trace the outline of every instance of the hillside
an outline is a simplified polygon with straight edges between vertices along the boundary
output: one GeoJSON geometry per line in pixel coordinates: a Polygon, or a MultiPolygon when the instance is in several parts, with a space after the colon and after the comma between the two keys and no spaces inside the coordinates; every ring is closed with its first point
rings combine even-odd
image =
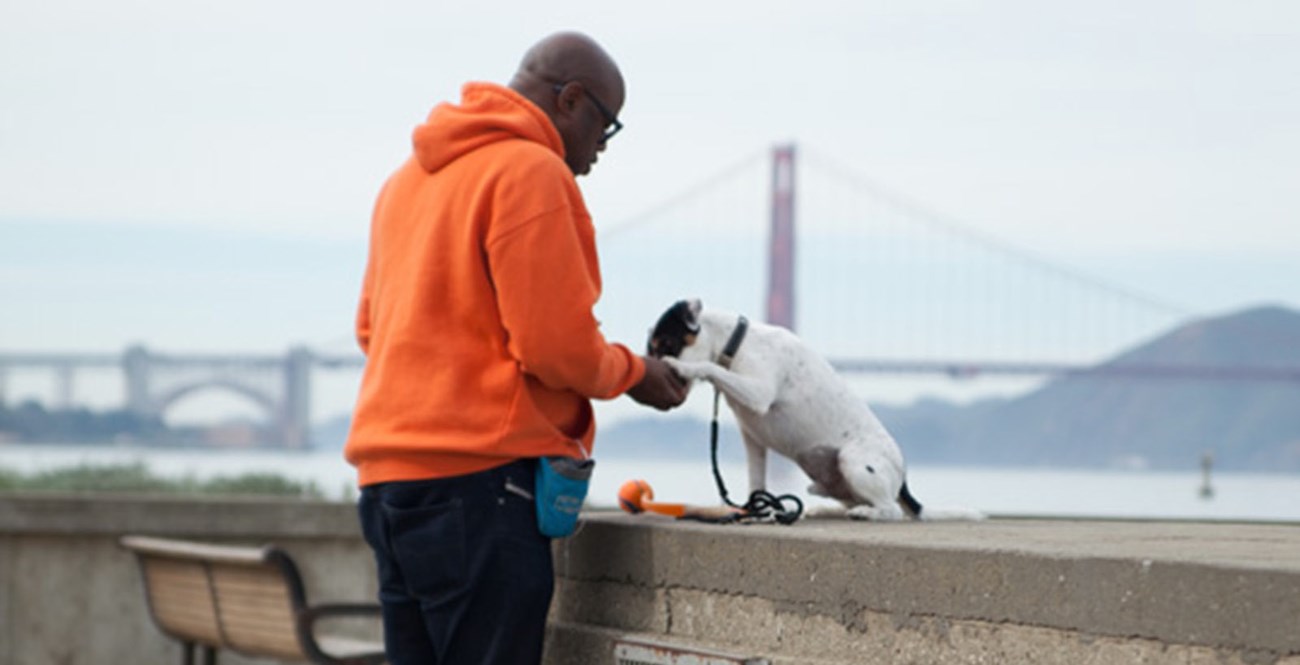
{"type": "MultiPolygon", "coordinates": [[[[1187,468],[1195,466],[1204,451],[1213,451],[1219,468],[1300,471],[1300,384],[1275,382],[1113,378],[1070,376],[1052,382],[1041,389],[1017,399],[962,407],[926,402],[907,409],[880,410],[880,415],[915,462],[966,464],[1076,466],[1099,467],[1140,464],[1156,468],[1187,468]]],[[[1277,307],[1263,307],[1188,324],[1110,360],[1106,365],[1132,364],[1271,368],[1300,367],[1300,312],[1277,307]]]]}

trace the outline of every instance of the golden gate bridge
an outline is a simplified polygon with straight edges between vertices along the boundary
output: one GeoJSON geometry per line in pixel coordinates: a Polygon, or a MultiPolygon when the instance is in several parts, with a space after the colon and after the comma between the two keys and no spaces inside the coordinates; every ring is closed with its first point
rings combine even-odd
{"type": "MultiPolygon", "coordinates": [[[[703,296],[707,306],[743,311],[797,331],[843,372],[944,375],[949,377],[1079,375],[1115,378],[1300,382],[1300,368],[1280,368],[1101,363],[1109,353],[1194,316],[1189,309],[1068,267],[979,231],[976,227],[935,212],[819,155],[780,144],[768,154],[749,156],[645,212],[608,227],[597,224],[606,295],[597,310],[611,339],[636,341],[663,307],[682,297],[703,296]]],[[[315,371],[356,371],[365,361],[355,352],[331,353],[299,346],[280,354],[197,354],[132,347],[120,354],[0,352],[0,402],[8,373],[17,370],[49,371],[55,376],[57,406],[70,407],[79,370],[121,368],[127,410],[156,417],[192,394],[220,389],[242,396],[258,408],[278,440],[287,448],[309,446],[311,386],[315,371]]]]}

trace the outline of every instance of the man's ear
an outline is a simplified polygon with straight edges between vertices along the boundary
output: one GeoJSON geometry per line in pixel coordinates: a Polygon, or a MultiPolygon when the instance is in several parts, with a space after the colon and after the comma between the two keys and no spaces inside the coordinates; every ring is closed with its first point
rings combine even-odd
{"type": "Polygon", "coordinates": [[[579,103],[582,92],[577,83],[571,82],[563,85],[559,92],[555,96],[556,113],[564,116],[573,114],[579,103]]]}

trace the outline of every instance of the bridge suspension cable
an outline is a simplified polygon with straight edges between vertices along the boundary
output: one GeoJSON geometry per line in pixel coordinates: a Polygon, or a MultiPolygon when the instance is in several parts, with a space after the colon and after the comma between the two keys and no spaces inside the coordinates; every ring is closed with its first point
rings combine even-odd
{"type": "Polygon", "coordinates": [[[1189,307],[1126,287],[1089,273],[1070,267],[1018,246],[1004,239],[977,229],[971,224],[933,210],[911,198],[857,173],[818,152],[804,148],[803,153],[814,166],[856,188],[911,219],[928,225],[945,234],[961,237],[988,250],[1028,265],[1037,270],[1054,274],[1092,290],[1103,292],[1170,315],[1187,316],[1196,313],[1189,307]]]}
{"type": "Polygon", "coordinates": [[[975,358],[1041,363],[1091,363],[1188,318],[1187,307],[1074,268],[982,230],[973,224],[939,212],[845,167],[819,150],[801,149],[806,166],[801,178],[800,261],[801,327],[815,335],[814,343],[833,355],[916,360],[975,358]]]}
{"type": "Polygon", "coordinates": [[[692,186],[639,213],[607,226],[598,225],[598,234],[601,239],[608,239],[653,222],[659,221],[667,218],[667,213],[716,189],[719,185],[744,172],[764,156],[765,152],[753,152],[729,164],[692,186]]]}

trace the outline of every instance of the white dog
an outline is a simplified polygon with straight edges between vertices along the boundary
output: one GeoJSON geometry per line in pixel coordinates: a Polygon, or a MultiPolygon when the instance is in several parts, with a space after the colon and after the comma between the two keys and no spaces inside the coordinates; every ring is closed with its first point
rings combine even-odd
{"type": "Polygon", "coordinates": [[[766,488],[766,450],[773,450],[796,462],[813,482],[808,492],[840,501],[851,518],[868,520],[933,519],[978,519],[982,516],[971,511],[925,511],[907,488],[904,460],[898,445],[861,398],[856,397],[828,363],[786,328],[746,321],[734,314],[702,311],[701,300],[682,300],[666,310],[652,331],[648,346],[650,355],[662,358],[685,380],[706,379],[719,389],[736,416],[746,446],[750,491],[766,488]]]}

